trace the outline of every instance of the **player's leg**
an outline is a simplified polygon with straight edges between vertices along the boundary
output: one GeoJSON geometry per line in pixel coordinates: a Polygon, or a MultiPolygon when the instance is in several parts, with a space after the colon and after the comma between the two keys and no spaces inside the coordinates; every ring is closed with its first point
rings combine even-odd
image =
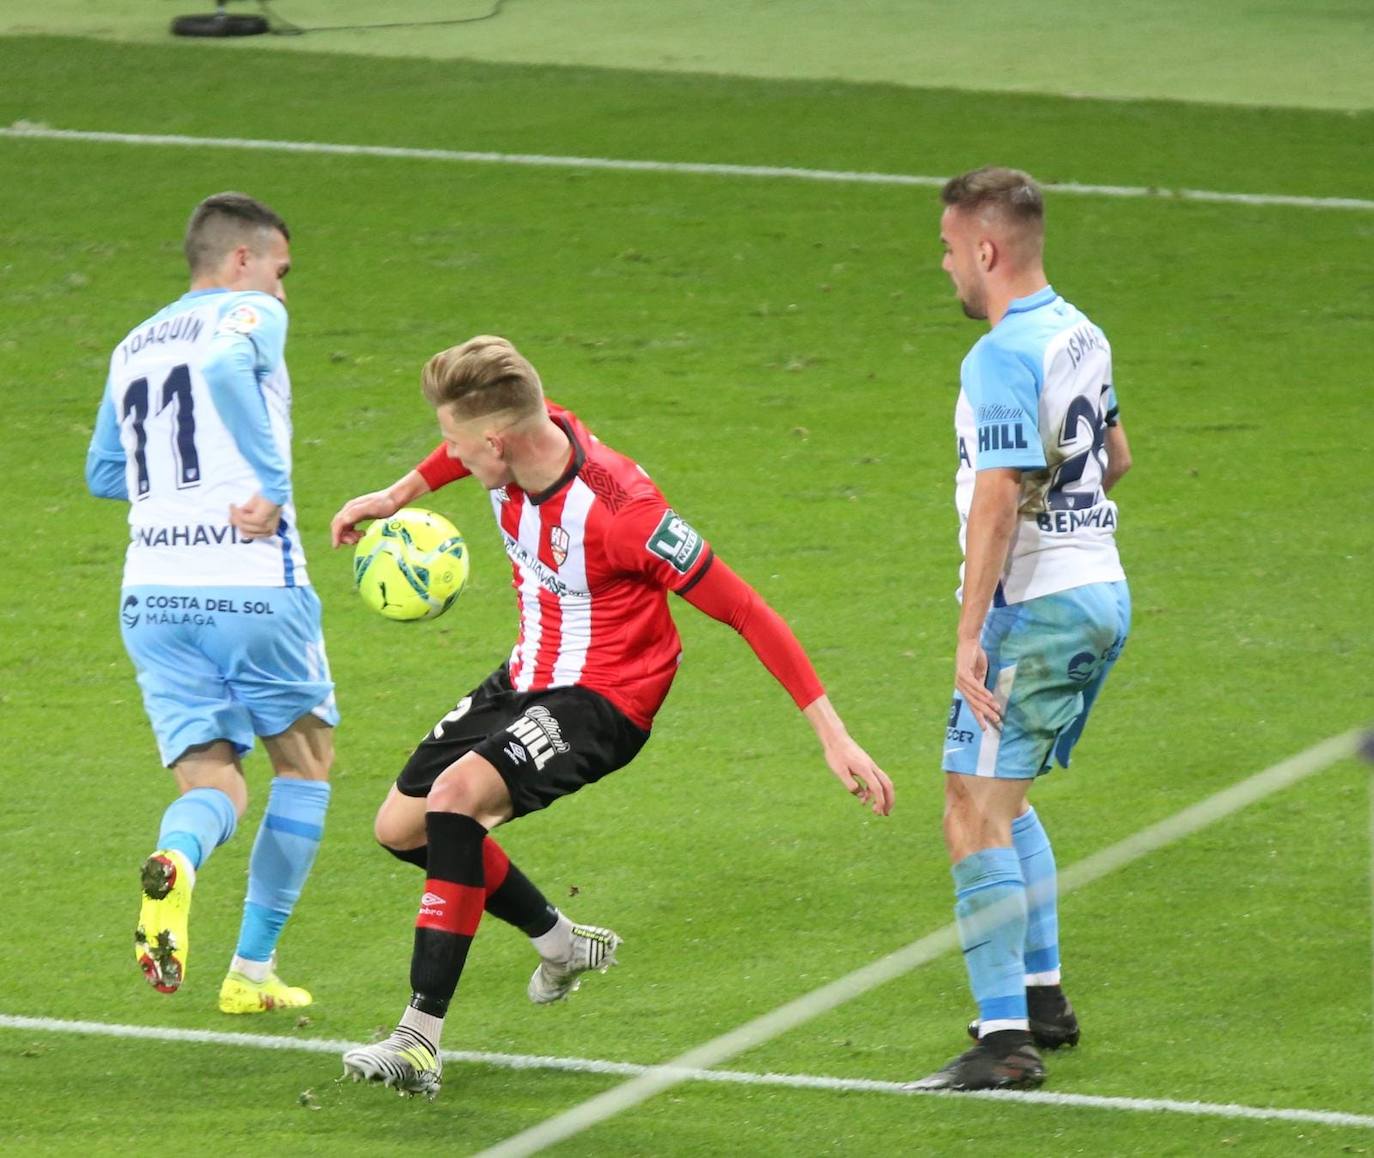
{"type": "MultiPolygon", "coordinates": [[[[500,845],[489,834],[484,843],[486,912],[523,932],[543,958],[556,961],[568,958],[574,945],[573,923],[553,905],[539,889],[509,857],[500,845]]],[[[426,799],[406,796],[393,785],[377,816],[373,832],[381,846],[399,859],[423,869],[429,864],[425,830],[426,799]]],[[[538,1003],[555,999],[547,997],[542,1000],[531,997],[538,1003]]]]}
{"type": "Polygon", "coordinates": [[[946,775],[945,833],[956,891],[956,916],[970,982],[981,1019],[980,1038],[1004,1031],[1028,1031],[1024,987],[1024,945],[1027,922],[1026,888],[1011,832],[1014,817],[1024,806],[1029,781],[978,777],[952,773],[946,775]]]}
{"type": "Polygon", "coordinates": [[[949,1062],[939,1071],[914,1086],[921,1089],[1029,1088],[1041,1084],[1045,1070],[1032,1044],[1027,1013],[1023,948],[1027,924],[1026,891],[1018,857],[1012,843],[1011,825],[1022,809],[1030,780],[978,776],[951,772],[946,775],[945,836],[950,855],[956,895],[955,914],[965,965],[980,1017],[978,1044],[949,1062]]]}
{"type": "Polygon", "coordinates": [[[292,913],[311,870],[322,838],[330,796],[328,776],[333,760],[333,728],[314,715],[302,717],[284,732],[263,740],[275,774],[250,857],[249,877],[236,949],[220,991],[219,1006],[222,1012],[240,1014],[301,1007],[311,1003],[311,993],[302,988],[285,984],[275,973],[276,948],[282,929],[292,913]]]}
{"type": "Polygon", "coordinates": [[[307,990],[283,984],[275,973],[275,952],[283,927],[296,906],[320,845],[332,789],[328,780],[333,760],[333,727],[339,720],[321,632],[319,600],[310,588],[238,588],[224,605],[235,609],[224,613],[206,648],[221,663],[237,699],[248,709],[272,764],[274,776],[250,857],[248,883],[236,951],[220,991],[219,1007],[225,1013],[251,1013],[309,1005],[311,997],[307,990]]]}
{"type": "MultiPolygon", "coordinates": [[[[1024,948],[1026,998],[1030,1032],[1037,1047],[1050,1050],[1076,1045],[1080,1038],[1080,1026],[1061,985],[1057,906],[1057,871],[1052,845],[1035,809],[1027,803],[1025,810],[1012,822],[1011,835],[1026,890],[1027,921],[1024,948]]],[[[979,1040],[980,1018],[975,1018],[968,1026],[969,1036],[979,1040]]]]}
{"type": "MultiPolygon", "coordinates": [[[[380,808],[373,828],[377,841],[394,856],[423,869],[429,864],[425,820],[429,793],[438,774],[493,735],[505,735],[513,719],[519,719],[523,703],[531,697],[514,694],[504,667],[463,698],[422,739],[380,808]]],[[[617,937],[601,927],[574,925],[509,858],[490,835],[484,843],[486,862],[486,911],[529,937],[542,962],[526,990],[531,1000],[541,1004],[561,999],[576,988],[578,975],[591,969],[602,970],[612,964],[617,937]]],[[[593,704],[590,711],[577,713],[578,718],[601,725],[602,704],[593,704]]],[[[572,791],[589,777],[573,770],[561,792],[572,791]]],[[[559,793],[555,792],[545,800],[531,801],[530,807],[540,808],[559,793]]]]}
{"type": "Polygon", "coordinates": [[[1024,809],[1027,790],[1043,765],[1055,732],[1068,718],[1053,723],[1029,718],[1022,702],[1036,689],[1039,666],[1033,659],[1033,612],[1025,604],[991,609],[981,641],[989,661],[988,684],[1004,707],[1001,729],[982,730],[961,697],[955,696],[947,726],[944,753],[946,800],[944,828],[956,893],[955,915],[972,993],[979,1009],[978,1044],[917,1085],[929,1089],[1024,1088],[1039,1085],[1045,1072],[1032,1043],[1026,1006],[1024,947],[1027,925],[1026,887],[1011,826],[1024,809]]]}
{"type": "MultiPolygon", "coordinates": [[[[578,688],[516,698],[499,688],[494,696],[497,727],[426,784],[426,767],[441,750],[425,741],[397,781],[397,797],[426,791],[425,841],[427,879],[417,922],[411,974],[413,996],[394,1034],[384,1042],[347,1052],[344,1057],[345,1073],[433,1096],[440,1082],[439,1043],[444,1020],[484,908],[510,883],[511,866],[487,831],[509,819],[544,807],[628,762],[648,738],[601,697],[578,688]],[[489,890],[489,874],[504,873],[501,884],[489,890]]],[[[554,927],[533,939],[541,951],[541,972],[547,963],[540,939],[567,937],[568,951],[554,962],[553,1000],[573,990],[579,973],[610,966],[619,938],[608,930],[573,925],[554,909],[554,927]]],[[[378,838],[401,837],[410,845],[419,833],[403,826],[410,809],[397,803],[387,817],[396,827],[379,827],[378,838]]],[[[481,718],[478,705],[461,703],[451,716],[481,718]]],[[[530,885],[527,892],[532,909],[535,897],[548,912],[547,901],[530,885]]],[[[443,721],[430,736],[438,743],[446,735],[443,721]]]]}
{"type": "Polygon", "coordinates": [[[1080,1038],[1080,1028],[1075,1013],[1063,990],[1061,982],[1057,898],[1057,869],[1052,845],[1035,809],[1029,806],[1012,824],[1012,836],[1026,886],[1027,904],[1027,929],[1024,947],[1027,1006],[1030,1027],[1035,1044],[1044,1050],[1076,1045],[1080,1038]]]}
{"type": "Polygon", "coordinates": [[[189,949],[189,907],[196,876],[215,848],[230,838],[246,806],[247,795],[239,759],[251,746],[253,735],[248,713],[230,696],[217,665],[199,649],[195,616],[181,612],[187,600],[198,599],[198,590],[142,585],[122,590],[121,635],[136,671],[144,703],[164,764],[172,770],[179,794],[162,814],[156,848],[142,863],[140,912],[135,934],[135,958],[148,983],[161,992],[174,992],[184,980],[189,949]],[[158,608],[177,608],[176,614],[160,614],[158,608]]]}
{"type": "Polygon", "coordinates": [[[140,911],[135,933],[135,956],[147,982],[160,992],[174,992],[184,982],[189,954],[189,910],[197,873],[214,849],[231,837],[248,801],[241,768],[234,746],[226,741],[215,741],[184,752],[171,768],[181,795],[163,812],[156,849],[144,860],[140,874],[141,894],[140,911]]]}
{"type": "Polygon", "coordinates": [[[427,855],[426,879],[416,923],[410,973],[412,995],[396,1029],[385,1041],[349,1051],[343,1056],[346,1074],[432,1097],[438,1092],[441,1076],[439,1049],[444,1021],[486,903],[484,846],[488,830],[512,816],[510,798],[504,781],[487,758],[469,751],[436,778],[429,792],[425,824],[427,855]]]}
{"type": "MultiPolygon", "coordinates": [[[[1124,647],[1130,624],[1130,602],[1128,586],[1123,582],[1089,585],[1046,599],[1037,611],[1041,621],[1037,629],[1043,641],[1051,677],[1037,693],[1049,703],[1071,701],[1075,710],[1071,722],[1058,732],[1052,749],[1061,766],[1068,768],[1071,750],[1081,736],[1089,714],[1124,647]]],[[[1077,1017],[1062,987],[1057,904],[1057,873],[1052,844],[1035,810],[1029,808],[1013,823],[1013,837],[1027,887],[1028,919],[1025,951],[1028,1012],[1036,1045],[1051,1049],[1078,1044],[1081,1032],[1077,1017]]],[[[1040,715],[1052,715],[1051,708],[1038,709],[1040,715]]]]}

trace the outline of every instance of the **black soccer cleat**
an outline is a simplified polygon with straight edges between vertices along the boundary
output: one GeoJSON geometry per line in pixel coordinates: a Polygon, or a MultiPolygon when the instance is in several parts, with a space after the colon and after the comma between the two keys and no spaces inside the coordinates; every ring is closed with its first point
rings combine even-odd
{"type": "MultiPolygon", "coordinates": [[[[1078,1044],[1081,1034],[1079,1023],[1070,1003],[1059,985],[1027,987],[1027,1000],[1030,1031],[1034,1044],[1041,1049],[1053,1051],[1065,1046],[1073,1047],[1078,1044]]],[[[976,1042],[979,1038],[979,1019],[969,1021],[967,1029],[969,1036],[976,1042]]]]}
{"type": "Polygon", "coordinates": [[[994,1033],[948,1063],[942,1069],[922,1080],[908,1084],[904,1088],[912,1091],[1024,1090],[1037,1088],[1043,1083],[1046,1073],[1042,1060],[1026,1031],[1011,1030],[994,1033]]]}

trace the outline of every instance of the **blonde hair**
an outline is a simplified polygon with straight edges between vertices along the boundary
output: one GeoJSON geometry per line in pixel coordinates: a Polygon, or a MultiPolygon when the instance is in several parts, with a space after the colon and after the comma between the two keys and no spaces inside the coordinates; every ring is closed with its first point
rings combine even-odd
{"type": "Polygon", "coordinates": [[[450,406],[461,421],[500,412],[510,412],[518,420],[543,410],[543,389],[538,373],[508,340],[497,336],[480,335],[435,354],[422,370],[422,392],[434,408],[450,406]]]}

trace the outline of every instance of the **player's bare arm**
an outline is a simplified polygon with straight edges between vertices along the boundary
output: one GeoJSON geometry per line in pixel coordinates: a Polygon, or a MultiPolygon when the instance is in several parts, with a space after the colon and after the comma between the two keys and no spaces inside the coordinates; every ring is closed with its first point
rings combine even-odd
{"type": "Polygon", "coordinates": [[[347,501],[331,520],[331,542],[333,547],[356,544],[363,533],[357,529],[357,523],[368,520],[389,517],[431,489],[424,477],[418,470],[412,470],[388,488],[359,496],[347,501]]]}
{"type": "Polygon", "coordinates": [[[1002,708],[985,683],[989,663],[980,639],[986,615],[1003,572],[1017,522],[1021,472],[1012,468],[991,468],[977,473],[967,527],[965,568],[961,612],[958,624],[955,685],[983,729],[999,727],[1002,708]]]}
{"type": "Polygon", "coordinates": [[[822,745],[827,764],[845,788],[880,815],[889,815],[893,804],[893,787],[889,778],[851,737],[831,704],[803,648],[787,624],[755,590],[716,557],[700,580],[682,596],[700,611],[738,631],[762,663],[794,699],[812,725],[822,745]]]}
{"type": "Polygon", "coordinates": [[[803,712],[820,740],[828,766],[844,787],[878,815],[890,815],[894,802],[894,790],[891,780],[861,746],[851,738],[827,696],[823,695],[806,707],[803,712]]]}
{"type": "Polygon", "coordinates": [[[1105,448],[1107,455],[1107,467],[1104,473],[1102,485],[1104,492],[1109,492],[1112,488],[1132,466],[1132,459],[1129,445],[1123,425],[1119,421],[1107,427],[1105,433],[1105,448]]]}

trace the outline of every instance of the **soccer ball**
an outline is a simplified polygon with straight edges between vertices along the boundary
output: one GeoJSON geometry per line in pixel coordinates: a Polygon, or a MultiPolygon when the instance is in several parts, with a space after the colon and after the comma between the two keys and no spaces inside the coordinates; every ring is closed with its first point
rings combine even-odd
{"type": "Polygon", "coordinates": [[[359,594],[370,608],[393,620],[410,621],[435,618],[444,613],[460,595],[469,575],[469,559],[463,537],[443,515],[419,508],[403,508],[389,518],[373,521],[357,544],[354,557],[354,581],[359,594]]]}

